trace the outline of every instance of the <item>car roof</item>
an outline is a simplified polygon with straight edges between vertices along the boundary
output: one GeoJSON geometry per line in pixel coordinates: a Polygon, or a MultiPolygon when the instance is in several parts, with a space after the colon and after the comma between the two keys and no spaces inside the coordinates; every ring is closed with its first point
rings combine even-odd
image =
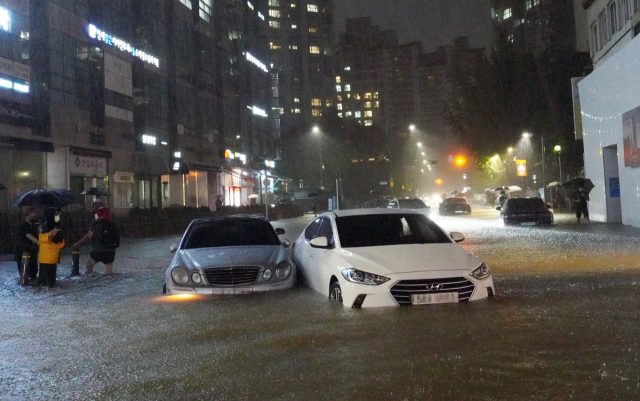
{"type": "Polygon", "coordinates": [[[506,201],[514,202],[512,201],[521,202],[519,201],[530,200],[537,200],[542,201],[542,199],[537,197],[526,197],[522,198],[511,198],[506,201]]]}
{"type": "Polygon", "coordinates": [[[421,213],[407,209],[398,209],[376,208],[370,208],[366,209],[357,209],[339,210],[331,212],[327,212],[322,215],[329,215],[333,213],[336,217],[358,216],[365,215],[370,215],[383,214],[387,215],[392,214],[412,214],[421,215],[421,213]]]}
{"type": "Polygon", "coordinates": [[[242,214],[233,215],[215,216],[204,218],[194,219],[191,224],[200,224],[217,221],[228,220],[261,220],[267,222],[269,221],[265,217],[261,215],[242,214]]]}

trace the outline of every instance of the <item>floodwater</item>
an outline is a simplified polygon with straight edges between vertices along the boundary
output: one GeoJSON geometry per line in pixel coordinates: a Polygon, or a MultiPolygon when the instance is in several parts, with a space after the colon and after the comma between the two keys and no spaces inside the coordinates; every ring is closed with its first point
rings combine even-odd
{"type": "MultiPolygon", "coordinates": [[[[303,287],[288,291],[233,296],[197,297],[162,296],[163,273],[171,257],[167,247],[178,239],[124,241],[117,255],[118,275],[69,278],[70,255],[64,254],[59,271],[59,288],[51,289],[18,287],[14,262],[0,262],[0,399],[69,399],[76,400],[159,399],[287,399],[492,400],[537,399],[541,400],[638,399],[640,392],[639,332],[640,324],[640,230],[618,225],[573,225],[569,216],[557,216],[558,225],[547,229],[499,227],[494,211],[481,211],[465,217],[435,218],[448,230],[466,234],[465,248],[484,259],[492,267],[497,294],[494,298],[478,302],[410,307],[354,310],[332,305],[320,294],[303,287]]],[[[288,229],[285,238],[293,240],[312,218],[307,216],[273,224],[288,229]]]]}

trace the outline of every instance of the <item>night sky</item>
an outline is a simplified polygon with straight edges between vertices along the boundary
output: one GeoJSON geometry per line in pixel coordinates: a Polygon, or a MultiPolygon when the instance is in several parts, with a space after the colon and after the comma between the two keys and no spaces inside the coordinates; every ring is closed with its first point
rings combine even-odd
{"type": "Polygon", "coordinates": [[[401,44],[421,39],[426,52],[434,51],[437,46],[453,44],[453,38],[457,36],[469,36],[471,47],[484,47],[490,50],[492,43],[490,12],[490,0],[334,0],[335,9],[336,35],[345,32],[345,19],[370,16],[374,25],[379,25],[383,30],[389,29],[398,31],[401,44]]]}

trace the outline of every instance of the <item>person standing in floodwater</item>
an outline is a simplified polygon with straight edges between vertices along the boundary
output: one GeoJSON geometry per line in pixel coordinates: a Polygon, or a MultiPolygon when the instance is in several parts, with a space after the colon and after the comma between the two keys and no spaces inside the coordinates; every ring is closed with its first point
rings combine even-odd
{"type": "Polygon", "coordinates": [[[20,277],[22,277],[23,261],[22,259],[25,252],[30,256],[27,270],[24,276],[26,280],[35,283],[38,271],[38,255],[39,249],[37,219],[38,221],[38,213],[36,207],[29,207],[25,213],[24,220],[19,227],[15,250],[15,257],[20,277]]]}

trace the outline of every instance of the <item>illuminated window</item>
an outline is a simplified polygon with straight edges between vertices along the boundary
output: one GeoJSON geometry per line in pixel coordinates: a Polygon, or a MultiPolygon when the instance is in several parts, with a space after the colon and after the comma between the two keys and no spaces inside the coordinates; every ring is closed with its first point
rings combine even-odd
{"type": "Polygon", "coordinates": [[[362,120],[357,120],[357,121],[361,126],[362,124],[362,120]]]}
{"type": "Polygon", "coordinates": [[[526,0],[526,10],[530,10],[532,7],[532,0],[526,0]]]}
{"type": "Polygon", "coordinates": [[[270,28],[279,29],[280,27],[280,23],[281,22],[277,21],[270,20],[269,22],[269,26],[270,28]]]}
{"type": "Polygon", "coordinates": [[[372,120],[365,120],[365,121],[364,125],[367,126],[372,126],[373,122],[372,120]]]}
{"type": "Polygon", "coordinates": [[[336,78],[336,83],[341,83],[341,78],[342,77],[338,76],[336,78]]]}
{"type": "Polygon", "coordinates": [[[269,16],[275,18],[280,18],[280,11],[275,9],[269,9],[269,16]]]}
{"type": "Polygon", "coordinates": [[[309,33],[316,33],[317,31],[318,30],[314,27],[309,27],[309,33]]]}
{"type": "Polygon", "coordinates": [[[503,19],[505,19],[505,20],[511,17],[512,15],[512,13],[511,8],[508,8],[504,10],[503,15],[503,19]]]}
{"type": "Polygon", "coordinates": [[[377,108],[381,105],[380,104],[379,101],[375,101],[374,103],[374,107],[377,108]]]}
{"type": "Polygon", "coordinates": [[[336,90],[337,92],[341,92],[342,90],[342,89],[341,85],[336,85],[336,90]]]}
{"type": "Polygon", "coordinates": [[[365,93],[364,96],[365,99],[372,99],[372,94],[370,93],[365,93]]]}
{"type": "Polygon", "coordinates": [[[371,102],[367,101],[364,106],[366,108],[371,108],[372,104],[371,106],[371,102]]]}
{"type": "Polygon", "coordinates": [[[360,94],[356,93],[354,96],[354,97],[356,100],[360,100],[361,98],[360,94]]]}
{"type": "Polygon", "coordinates": [[[351,94],[347,94],[347,99],[350,99],[351,98],[351,94]]]}
{"type": "Polygon", "coordinates": [[[307,7],[308,12],[318,12],[318,6],[313,4],[308,4],[307,7]]]}
{"type": "Polygon", "coordinates": [[[192,4],[191,0],[180,0],[181,3],[191,10],[192,8],[192,4]]]}
{"type": "Polygon", "coordinates": [[[341,112],[337,113],[337,114],[339,118],[343,118],[343,114],[344,113],[341,112]]]}
{"type": "Polygon", "coordinates": [[[316,117],[318,117],[322,116],[322,114],[321,110],[317,109],[312,109],[312,115],[316,117]]]}
{"type": "Polygon", "coordinates": [[[292,24],[291,27],[293,29],[297,29],[297,25],[296,24],[292,24]]]}
{"type": "Polygon", "coordinates": [[[364,112],[364,117],[373,117],[373,114],[371,110],[368,110],[364,112]]]}
{"type": "Polygon", "coordinates": [[[345,117],[350,117],[352,116],[352,112],[351,111],[347,111],[345,114],[345,117]]]}
{"type": "Polygon", "coordinates": [[[270,44],[270,49],[276,50],[281,48],[280,46],[275,44],[272,41],[270,44]]]}
{"type": "Polygon", "coordinates": [[[345,71],[349,71],[352,69],[349,67],[345,67],[344,69],[345,71]]]}
{"type": "Polygon", "coordinates": [[[514,37],[513,34],[509,34],[507,38],[507,40],[511,43],[515,42],[514,41],[514,37]]]}
{"type": "Polygon", "coordinates": [[[340,95],[338,95],[337,98],[338,101],[342,101],[342,96],[340,95]]]}
{"type": "Polygon", "coordinates": [[[212,0],[199,0],[199,17],[208,22],[210,21],[210,17],[212,14],[211,5],[212,7],[212,0]]]}
{"type": "Polygon", "coordinates": [[[301,102],[300,101],[300,99],[298,98],[294,98],[294,102],[297,103],[301,102]]]}
{"type": "Polygon", "coordinates": [[[294,109],[294,113],[298,114],[302,112],[301,111],[300,109],[294,109]]]}
{"type": "Polygon", "coordinates": [[[374,92],[374,97],[373,95],[374,99],[376,99],[378,98],[378,92],[374,92]]]}
{"type": "Polygon", "coordinates": [[[343,104],[339,103],[337,105],[337,110],[343,110],[342,105],[343,104]]]}
{"type": "Polygon", "coordinates": [[[280,6],[279,1],[280,0],[269,0],[268,6],[269,5],[271,7],[278,7],[280,6]]]}
{"type": "Polygon", "coordinates": [[[320,54],[320,48],[317,46],[310,46],[309,49],[311,50],[309,50],[311,54],[320,54]]]}
{"type": "Polygon", "coordinates": [[[311,101],[312,106],[320,106],[322,105],[321,100],[322,99],[315,98],[314,97],[311,101]]]}
{"type": "Polygon", "coordinates": [[[345,92],[350,92],[351,88],[349,84],[345,85],[344,88],[345,92]]]}
{"type": "Polygon", "coordinates": [[[355,118],[361,118],[361,111],[356,111],[355,114],[355,118]]]}
{"type": "Polygon", "coordinates": [[[291,4],[290,5],[291,8],[295,8],[296,6],[297,5],[293,3],[291,4]]]}
{"type": "Polygon", "coordinates": [[[331,107],[333,103],[331,99],[326,99],[325,105],[327,106],[325,107],[331,107]]]}
{"type": "Polygon", "coordinates": [[[297,45],[289,45],[289,49],[293,50],[297,50],[298,49],[297,45]]]}
{"type": "Polygon", "coordinates": [[[540,2],[540,0],[533,0],[533,4],[534,6],[538,6],[540,2]]]}

